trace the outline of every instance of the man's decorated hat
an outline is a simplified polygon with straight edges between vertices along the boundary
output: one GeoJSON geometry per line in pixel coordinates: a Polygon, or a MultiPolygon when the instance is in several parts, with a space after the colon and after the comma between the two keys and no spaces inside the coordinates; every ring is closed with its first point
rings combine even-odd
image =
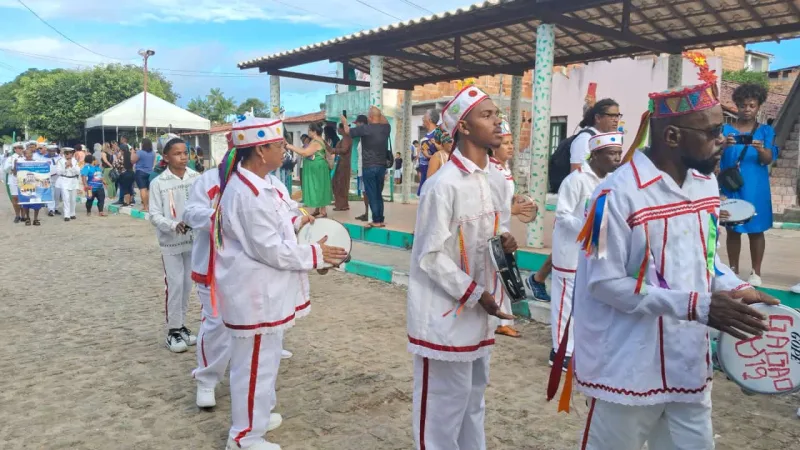
{"type": "Polygon", "coordinates": [[[238,148],[244,148],[267,144],[283,140],[283,123],[281,119],[260,118],[249,114],[239,115],[232,126],[231,136],[233,144],[238,148]]]}
{"type": "Polygon", "coordinates": [[[623,142],[623,134],[618,132],[614,132],[610,133],[600,134],[594,136],[590,138],[589,144],[589,148],[591,152],[599,151],[605,148],[613,146],[622,146],[623,142]]]}
{"type": "Polygon", "coordinates": [[[452,135],[455,134],[458,124],[476,105],[485,99],[490,98],[487,94],[477,87],[471,84],[467,84],[442,110],[441,119],[441,124],[444,130],[452,135]]]}

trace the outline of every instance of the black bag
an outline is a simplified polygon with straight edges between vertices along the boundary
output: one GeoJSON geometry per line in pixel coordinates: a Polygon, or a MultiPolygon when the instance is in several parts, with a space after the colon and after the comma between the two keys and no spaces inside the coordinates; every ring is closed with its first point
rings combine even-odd
{"type": "MultiPolygon", "coordinates": [[[[718,184],[724,189],[729,192],[738,192],[744,185],[744,179],[741,174],[740,169],[740,165],[744,158],[746,153],[750,146],[748,144],[742,151],[735,166],[721,171],[718,177],[718,184]]],[[[756,123],[754,128],[750,135],[752,136],[761,124],[756,123]]]]}
{"type": "Polygon", "coordinates": [[[296,164],[296,160],[292,151],[286,150],[284,153],[283,161],[282,164],[281,169],[288,171],[292,171],[296,164]]]}
{"type": "Polygon", "coordinates": [[[576,134],[571,137],[566,139],[561,142],[554,153],[550,156],[548,173],[549,189],[549,193],[557,193],[563,180],[569,175],[571,166],[570,161],[570,152],[573,141],[582,133],[589,133],[591,137],[597,134],[591,129],[586,128],[581,130],[576,134]]]}

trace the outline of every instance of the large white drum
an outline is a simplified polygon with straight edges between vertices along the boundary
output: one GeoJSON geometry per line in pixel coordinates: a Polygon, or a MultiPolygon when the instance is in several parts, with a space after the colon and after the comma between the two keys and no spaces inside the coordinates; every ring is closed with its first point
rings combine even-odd
{"type": "Polygon", "coordinates": [[[761,336],[743,340],[739,340],[725,333],[720,334],[717,350],[717,354],[721,367],[728,377],[746,391],[759,394],[785,394],[800,391],[800,313],[796,310],[782,305],[774,306],[763,304],[757,304],[752,306],[767,317],[766,323],[770,329],[761,336]]]}
{"type": "MultiPolygon", "coordinates": [[[[328,238],[325,244],[329,246],[338,247],[345,249],[348,255],[346,259],[341,262],[345,262],[349,260],[352,247],[352,242],[348,230],[339,222],[333,219],[327,218],[317,218],[313,224],[306,224],[298,231],[298,243],[303,244],[315,244],[324,237],[327,236],[328,238]]],[[[326,269],[334,266],[328,263],[324,263],[319,266],[326,269]]]]}

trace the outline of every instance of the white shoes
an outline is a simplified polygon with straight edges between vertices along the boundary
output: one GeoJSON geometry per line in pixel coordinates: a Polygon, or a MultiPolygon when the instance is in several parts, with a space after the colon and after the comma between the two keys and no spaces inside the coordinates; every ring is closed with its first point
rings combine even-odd
{"type": "MultiPolygon", "coordinates": [[[[249,450],[281,450],[281,448],[278,444],[270,443],[263,439],[259,442],[244,449],[249,450]]],[[[267,433],[278,428],[282,423],[282,416],[277,413],[271,413],[267,429],[267,433]]],[[[239,447],[233,438],[229,438],[225,450],[239,450],[239,447]]]]}
{"type": "MultiPolygon", "coordinates": [[[[796,294],[800,294],[800,283],[798,283],[790,288],[790,291],[796,294]]],[[[800,416],[800,408],[798,411],[798,415],[800,416]]]]}
{"type": "Polygon", "coordinates": [[[188,346],[192,346],[196,345],[197,340],[196,336],[192,334],[191,330],[184,326],[184,327],[180,328],[180,333],[183,339],[188,346]]]}
{"type": "Polygon", "coordinates": [[[750,272],[752,273],[748,279],[748,283],[753,286],[755,287],[759,287],[762,285],[762,281],[761,277],[754,272],[750,272]]]}
{"type": "Polygon", "coordinates": [[[287,350],[283,349],[282,351],[281,358],[283,360],[292,358],[293,354],[293,353],[287,350]]]}
{"type": "Polygon", "coordinates": [[[215,390],[211,388],[202,387],[198,385],[197,388],[196,399],[196,403],[198,407],[203,408],[210,408],[216,406],[215,394],[215,390]]]}
{"type": "MultiPolygon", "coordinates": [[[[277,444],[271,443],[263,440],[255,444],[245,448],[242,450],[281,450],[281,447],[277,444]]],[[[237,444],[233,439],[234,438],[229,438],[226,445],[225,450],[240,450],[240,448],[237,444]]]]}
{"type": "Polygon", "coordinates": [[[173,331],[167,335],[165,345],[171,352],[176,353],[182,353],[188,351],[188,346],[183,338],[181,333],[173,331]]]}

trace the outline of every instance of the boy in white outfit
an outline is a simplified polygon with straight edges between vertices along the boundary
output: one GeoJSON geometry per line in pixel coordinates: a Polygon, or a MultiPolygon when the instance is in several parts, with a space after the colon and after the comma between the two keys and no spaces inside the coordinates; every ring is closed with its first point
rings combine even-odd
{"type": "Polygon", "coordinates": [[[47,159],[50,163],[50,177],[53,195],[53,201],[48,203],[48,216],[52,217],[60,213],[58,210],[58,205],[61,200],[61,191],[55,188],[58,182],[59,175],[58,174],[58,162],[63,159],[61,155],[58,154],[58,145],[49,145],[47,148],[48,152],[47,159]]]}
{"type": "Polygon", "coordinates": [[[171,352],[179,353],[187,351],[188,346],[195,345],[197,339],[185,325],[185,321],[191,287],[192,261],[192,238],[191,227],[182,221],[191,186],[200,175],[187,167],[188,155],[185,142],[178,135],[168,134],[159,138],[159,143],[163,150],[164,159],[168,165],[164,172],[154,179],[150,185],[149,211],[151,224],[155,225],[165,273],[165,312],[167,328],[166,346],[171,352]]]}
{"type": "Polygon", "coordinates": [[[56,188],[60,190],[64,208],[64,221],[76,220],[76,199],[80,178],[80,170],[77,159],[74,158],[74,149],[69,147],[64,147],[62,150],[63,158],[58,161],[57,166],[57,174],[58,176],[56,188]]]}

